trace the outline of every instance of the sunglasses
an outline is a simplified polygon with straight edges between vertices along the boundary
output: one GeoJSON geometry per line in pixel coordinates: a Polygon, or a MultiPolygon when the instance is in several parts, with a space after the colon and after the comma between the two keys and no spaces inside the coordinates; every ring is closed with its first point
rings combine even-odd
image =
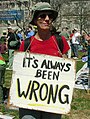
{"type": "Polygon", "coordinates": [[[49,18],[49,19],[53,19],[53,14],[42,14],[38,16],[38,18],[45,19],[47,15],[49,18]]]}

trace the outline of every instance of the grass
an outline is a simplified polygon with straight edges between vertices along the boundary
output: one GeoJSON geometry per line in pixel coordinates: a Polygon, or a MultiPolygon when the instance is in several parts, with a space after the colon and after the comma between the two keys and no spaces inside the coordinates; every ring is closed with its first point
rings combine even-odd
{"type": "Polygon", "coordinates": [[[71,106],[71,110],[70,114],[66,116],[64,114],[63,119],[90,119],[90,94],[88,94],[85,90],[75,89],[74,90],[73,100],[71,106]]]}
{"type": "MultiPolygon", "coordinates": [[[[73,98],[71,105],[71,110],[69,114],[63,115],[62,114],[62,119],[90,119],[90,92],[86,92],[86,90],[76,89],[74,89],[73,98]]],[[[0,104],[0,112],[3,112],[1,113],[15,116],[15,119],[19,119],[19,115],[17,110],[13,110],[9,109],[6,105],[2,104],[0,104]]],[[[8,88],[10,87],[11,77],[12,73],[10,71],[6,71],[5,78],[6,78],[4,86],[8,88]]],[[[84,63],[80,61],[77,61],[76,66],[77,71],[81,68],[84,63]]],[[[80,56],[82,55],[81,53],[80,56]]]]}
{"type": "Polygon", "coordinates": [[[13,110],[9,109],[6,105],[2,104],[0,104],[0,112],[1,112],[6,115],[14,116],[16,118],[14,119],[19,119],[19,115],[17,110],[13,110]]]}

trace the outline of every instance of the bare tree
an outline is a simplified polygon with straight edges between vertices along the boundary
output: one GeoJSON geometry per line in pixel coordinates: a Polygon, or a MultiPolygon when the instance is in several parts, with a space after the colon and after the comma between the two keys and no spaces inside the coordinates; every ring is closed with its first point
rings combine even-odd
{"type": "Polygon", "coordinates": [[[87,2],[83,0],[54,0],[56,1],[52,0],[51,0],[51,4],[58,12],[58,18],[56,22],[55,23],[55,27],[56,25],[57,29],[61,27],[62,27],[62,25],[67,25],[68,27],[72,27],[76,26],[80,28],[81,34],[83,29],[87,29],[87,31],[90,27],[90,22],[89,24],[90,18],[90,6],[89,8],[90,4],[90,1],[87,1],[87,2]],[[65,20],[67,22],[64,24],[65,20]]]}

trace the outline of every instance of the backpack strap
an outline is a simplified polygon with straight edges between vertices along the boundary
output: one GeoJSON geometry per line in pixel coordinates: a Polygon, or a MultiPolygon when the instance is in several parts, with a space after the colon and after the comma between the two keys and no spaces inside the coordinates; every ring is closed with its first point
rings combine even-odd
{"type": "Polygon", "coordinates": [[[62,36],[58,34],[54,34],[56,38],[58,46],[61,52],[63,52],[63,48],[64,46],[62,38],[62,36]]]}
{"type": "MultiPolygon", "coordinates": [[[[63,47],[64,47],[63,41],[61,35],[55,34],[54,34],[56,38],[58,46],[61,52],[63,51],[63,47]]],[[[24,51],[26,51],[28,47],[29,50],[29,48],[30,44],[29,46],[31,40],[29,39],[31,38],[26,38],[24,42],[24,51]]]]}
{"type": "Polygon", "coordinates": [[[26,38],[24,42],[24,51],[26,51],[28,47],[29,50],[29,48],[30,44],[29,46],[31,40],[29,39],[31,38],[26,38]]]}

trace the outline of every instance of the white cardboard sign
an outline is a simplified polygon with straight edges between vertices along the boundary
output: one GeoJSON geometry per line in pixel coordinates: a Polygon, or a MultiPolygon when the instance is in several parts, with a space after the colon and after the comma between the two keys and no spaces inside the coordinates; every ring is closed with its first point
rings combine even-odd
{"type": "Polygon", "coordinates": [[[75,72],[76,74],[75,66],[75,62],[74,60],[66,59],[58,57],[51,56],[47,55],[33,54],[29,54],[25,55],[25,52],[19,52],[14,55],[13,70],[12,81],[10,91],[10,97],[9,104],[13,106],[19,107],[23,107],[29,109],[39,110],[61,114],[65,114],[70,112],[72,98],[74,85],[75,83],[75,72]]]}

